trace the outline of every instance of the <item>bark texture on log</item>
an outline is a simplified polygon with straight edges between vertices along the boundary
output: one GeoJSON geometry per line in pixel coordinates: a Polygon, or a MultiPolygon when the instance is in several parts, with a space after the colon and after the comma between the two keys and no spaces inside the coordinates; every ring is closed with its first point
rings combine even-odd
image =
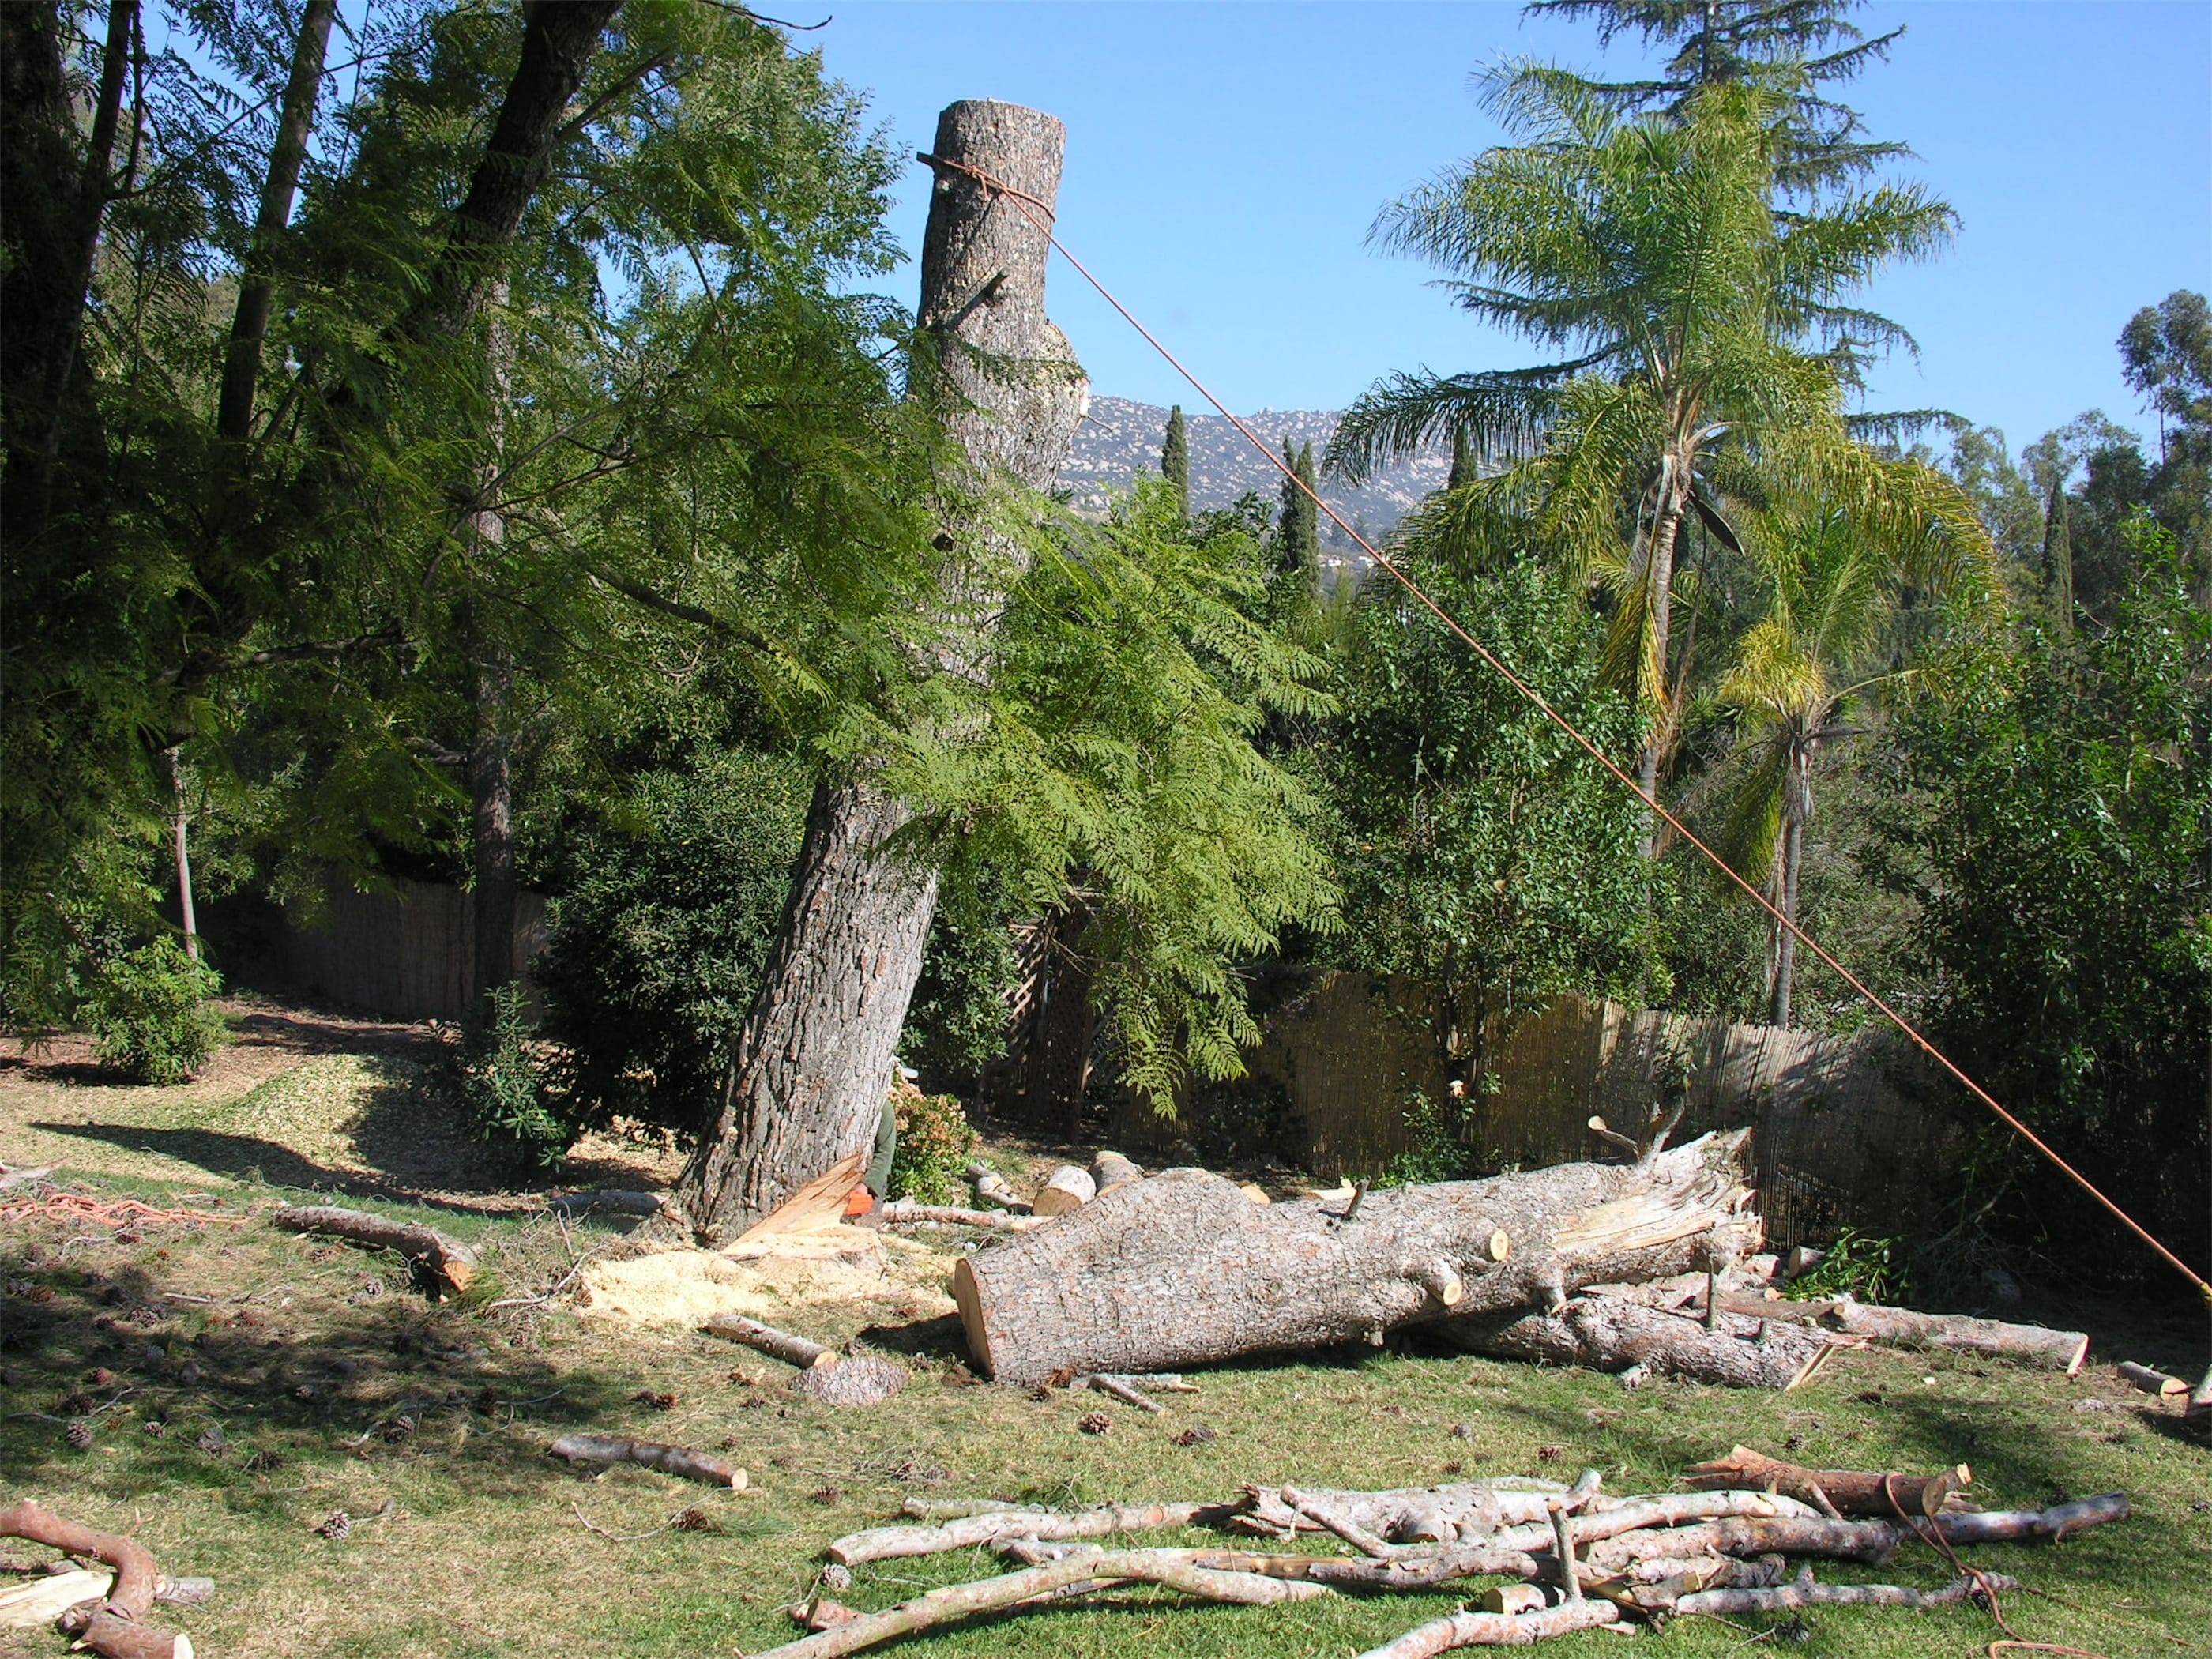
{"type": "Polygon", "coordinates": [[[1661,1154],[1644,1167],[1581,1164],[1523,1174],[1370,1193],[1348,1222],[1342,1206],[1311,1200],[1255,1206],[1233,1182],[1200,1170],[1177,1170],[1117,1188],[1048,1226],[988,1247],[957,1264],[953,1286],[975,1360],[998,1382],[1030,1386],[1060,1371],[1167,1370],[1255,1353],[1374,1339],[1401,1326],[1561,1302],[1582,1284],[1647,1277],[1735,1259],[1757,1243],[1759,1228],[1739,1170],[1743,1134],[1707,1137],[1661,1154]],[[1448,1308],[1435,1291],[1437,1261],[1458,1276],[1462,1295],[1448,1308]]]}
{"type": "Polygon", "coordinates": [[[1556,1313],[1535,1313],[1490,1323],[1456,1320],[1445,1328],[1453,1340],[1480,1353],[1527,1361],[1620,1372],[1641,1365],[1646,1373],[1670,1375],[1730,1387],[1788,1390],[1814,1376],[1838,1343],[1802,1325],[1723,1313],[1711,1329],[1703,1321],[1608,1297],[1577,1297],[1556,1313]]]}
{"type": "MultiPolygon", "coordinates": [[[[937,896],[935,872],[886,855],[885,843],[912,819],[909,807],[883,792],[866,768],[842,781],[825,780],[817,789],[778,937],[738,1043],[725,1096],[678,1191],[684,1206],[702,1230],[728,1229],[769,1213],[798,1184],[872,1140],[937,896]]],[[[1018,210],[968,176],[940,168],[926,229],[918,320],[937,350],[916,372],[917,394],[933,400],[941,428],[964,449],[977,488],[1006,477],[1040,489],[1055,481],[1088,401],[1088,387],[1066,338],[1044,313],[1048,239],[1018,210]]],[[[1059,185],[1066,131],[1057,118],[1017,106],[978,100],[952,104],[939,118],[935,153],[1001,179],[1051,210],[1059,185]]],[[[974,647],[939,651],[937,669],[972,678],[988,678],[988,620],[1000,607],[1004,581],[1024,567],[1023,547],[986,529],[963,497],[941,507],[954,570],[947,583],[948,623],[976,636],[974,647]]]]}
{"type": "Polygon", "coordinates": [[[1837,1331],[1909,1347],[1943,1350],[2018,1359],[2075,1375],[2086,1358],[2089,1341],[2086,1334],[1954,1315],[1932,1315],[1891,1307],[1844,1302],[1833,1305],[1822,1322],[1837,1331]]]}
{"type": "Polygon", "coordinates": [[[1361,1656],[1361,1659],[1431,1659],[1432,1656],[1470,1647],[1528,1645],[1570,1632],[1613,1625],[1620,1616],[1608,1602],[1589,1601],[1566,1603],[1538,1613],[1510,1614],[1464,1610],[1421,1626],[1361,1656]]]}
{"type": "Polygon", "coordinates": [[[1686,1484],[1699,1489],[1767,1489],[1817,1505],[1826,1504],[1839,1515],[1893,1518],[1900,1508],[1907,1516],[1939,1513],[1951,1495],[1972,1484],[1971,1468],[1963,1463],[1937,1475],[1923,1477],[1881,1472],[1807,1469],[1737,1445],[1725,1456],[1693,1466],[1685,1473],[1686,1484]]]}
{"type": "Polygon", "coordinates": [[[882,1205],[871,1218],[878,1224],[931,1224],[968,1226],[991,1231],[1021,1231],[1036,1224],[1042,1218],[1010,1211],[984,1211],[922,1204],[908,1200],[896,1200],[882,1205]]]}
{"type": "Polygon", "coordinates": [[[549,1455],[576,1466],[605,1468],[623,1463],[634,1463],[667,1474],[735,1491],[744,1490],[747,1484],[747,1472],[717,1455],[667,1443],[576,1431],[559,1437],[549,1447],[549,1455]]]}
{"type": "Polygon", "coordinates": [[[1769,1588],[1736,1588],[1708,1589],[1681,1596],[1673,1604],[1676,1612],[1716,1614],[1757,1614],[1819,1606],[1869,1606],[1915,1609],[1951,1605],[1970,1600],[1982,1586],[2002,1593],[2019,1589],[2020,1582],[2005,1575],[1983,1574],[1975,1578],[1961,1577],[1938,1589],[1927,1590],[1883,1584],[1827,1585],[1816,1583],[1808,1567],[1790,1584],[1769,1588]]]}
{"type": "Polygon", "coordinates": [[[842,1357],[834,1350],[807,1339],[734,1313],[712,1315],[702,1328],[708,1334],[747,1346],[803,1370],[836,1364],[842,1357]]]}
{"type": "Polygon", "coordinates": [[[337,1206],[289,1206],[276,1212],[271,1220],[278,1228],[294,1232],[332,1234],[376,1248],[397,1250],[422,1267],[442,1288],[457,1294],[468,1289],[479,1266],[474,1250],[431,1228],[337,1206]]]}

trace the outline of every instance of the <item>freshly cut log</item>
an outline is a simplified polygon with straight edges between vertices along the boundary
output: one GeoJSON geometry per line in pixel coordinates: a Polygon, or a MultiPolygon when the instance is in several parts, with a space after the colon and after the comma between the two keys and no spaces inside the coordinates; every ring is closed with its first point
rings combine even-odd
{"type": "Polygon", "coordinates": [[[1487,1179],[1370,1192],[1349,1221],[1343,1206],[1311,1200],[1255,1206],[1231,1181],[1200,1170],[1175,1170],[1113,1189],[1048,1226],[989,1246],[958,1263],[952,1280],[972,1355],[1000,1382],[1031,1386],[1057,1373],[1173,1369],[1254,1353],[1375,1340],[1401,1326],[1564,1304],[1569,1291],[1589,1283],[1632,1280],[1730,1262],[1759,1241],[1759,1225],[1741,1180],[1742,1132],[1698,1139],[1635,1166],[1581,1164],[1487,1179]],[[1434,1267],[1441,1261],[1458,1277],[1463,1293],[1455,1304],[1440,1299],[1434,1267]]]}
{"type": "Polygon", "coordinates": [[[105,1602],[87,1601],[63,1614],[62,1627],[102,1659],[193,1659],[194,1648],[189,1638],[140,1622],[152,1608],[160,1583],[153,1554],[132,1538],[102,1533],[52,1514],[33,1500],[25,1499],[0,1510],[0,1536],[19,1536],[70,1555],[100,1560],[115,1569],[114,1584],[105,1602]]]}
{"type": "Polygon", "coordinates": [[[2185,1380],[2134,1362],[2118,1363],[2115,1369],[2121,1378],[2141,1391],[2165,1399],[2188,1395],[2191,1385],[2185,1380]]]}
{"type": "Polygon", "coordinates": [[[1695,1465],[1685,1473],[1685,1484],[1698,1489],[1766,1489],[1820,1506],[1826,1504],[1839,1515],[1893,1518],[1901,1509],[1905,1515],[1936,1515],[1972,1480],[1970,1468],[1963,1463],[1936,1475],[1925,1477],[1875,1472],[1807,1469],[1737,1445],[1723,1457],[1695,1465]]]}
{"type": "Polygon", "coordinates": [[[1020,1198],[996,1171],[980,1161],[967,1166],[967,1177],[980,1199],[1017,1214],[1028,1214],[1032,1207],[1028,1200],[1020,1198]]]}
{"type": "Polygon", "coordinates": [[[842,1356],[823,1345],[736,1314],[726,1312],[710,1316],[702,1328],[706,1334],[747,1346],[803,1370],[836,1364],[842,1356]]]}
{"type": "Polygon", "coordinates": [[[622,1437],[577,1432],[562,1436],[549,1447],[549,1455],[577,1466],[601,1468],[631,1462],[667,1474],[735,1491],[743,1491],[748,1483],[746,1472],[720,1456],[669,1443],[640,1440],[622,1437]]]}
{"type": "Polygon", "coordinates": [[[1954,1315],[1931,1315],[1889,1307],[1845,1302],[1836,1304],[1824,1316],[1823,1323],[1840,1332],[1908,1347],[1945,1350],[2015,1358],[2075,1375],[2085,1359],[2089,1340],[2086,1334],[1954,1315]]]}
{"type": "Polygon", "coordinates": [[[1808,1380],[1821,1368],[1838,1343],[1835,1339],[1802,1325],[1723,1312],[1711,1328],[1701,1320],[1609,1297],[1577,1297],[1556,1313],[1533,1313],[1486,1323],[1456,1320],[1444,1328],[1452,1340],[1476,1352],[1501,1358],[1619,1372],[1641,1366],[1644,1374],[1667,1374],[1731,1387],[1788,1390],[1808,1380]]]}
{"type": "Polygon", "coordinates": [[[899,1364],[876,1355],[860,1354],[837,1358],[835,1364],[817,1364],[801,1370],[792,1381],[791,1388],[826,1405],[841,1407],[874,1406],[902,1390],[909,1375],[899,1364]]]}
{"type": "Polygon", "coordinates": [[[1125,1156],[1113,1151],[1102,1151],[1096,1157],[1090,1172],[1097,1194],[1102,1195],[1115,1188],[1143,1178],[1142,1170],[1125,1156]]]}
{"type": "Polygon", "coordinates": [[[397,1250],[421,1267],[446,1291],[457,1294],[465,1291],[476,1275],[479,1263],[473,1249],[430,1228],[351,1209],[332,1206],[289,1206],[276,1211],[271,1219],[278,1228],[295,1232],[331,1234],[376,1248],[397,1250]]]}
{"type": "Polygon", "coordinates": [[[1072,1165],[1062,1165],[1053,1171],[1033,1202],[1034,1214],[1045,1218],[1064,1215],[1091,1201],[1097,1195],[1097,1187],[1090,1174],[1072,1165]]]}

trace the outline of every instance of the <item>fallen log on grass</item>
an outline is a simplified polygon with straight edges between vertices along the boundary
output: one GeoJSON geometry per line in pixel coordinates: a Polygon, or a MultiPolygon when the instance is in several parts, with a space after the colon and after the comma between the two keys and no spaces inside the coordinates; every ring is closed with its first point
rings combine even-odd
{"type": "Polygon", "coordinates": [[[1680,1595],[1671,1603],[1671,1610],[1680,1613],[1755,1614],[1790,1611],[1810,1607],[1864,1606],[1914,1609],[1954,1605],[1989,1590],[2008,1592],[2021,1589],[2020,1581],[2004,1575],[1987,1573],[1960,1577],[1936,1589],[1923,1589],[1885,1584],[1825,1584],[1817,1583],[1808,1565],[1790,1583],[1768,1588],[1715,1588],[1680,1595]]]}
{"type": "Polygon", "coordinates": [[[803,1370],[835,1364],[842,1358],[836,1350],[807,1339],[732,1312],[712,1315],[702,1328],[710,1335],[745,1345],[803,1370]]]}
{"type": "Polygon", "coordinates": [[[1592,1296],[1575,1297],[1556,1312],[1539,1312],[1484,1322],[1455,1320],[1441,1328],[1452,1340],[1483,1355],[1621,1373],[1632,1370],[1732,1387],[1787,1391],[1817,1374],[1839,1340],[1803,1325],[1723,1312],[1710,1327],[1700,1318],[1672,1313],[1620,1298],[1592,1296]]]}
{"type": "Polygon", "coordinates": [[[1039,1224],[1040,1218],[1026,1213],[1018,1213],[1005,1210],[977,1210],[954,1206],[924,1205],[910,1200],[894,1200],[881,1205],[870,1219],[880,1225],[927,1224],[958,1225],[997,1231],[1018,1231],[1039,1224]]]}
{"type": "Polygon", "coordinates": [[[848,1356],[812,1340],[732,1312],[712,1316],[702,1328],[708,1334],[748,1346],[800,1369],[792,1385],[795,1390],[833,1407],[873,1406],[902,1389],[908,1373],[895,1362],[872,1355],[848,1356]]]}
{"type": "Polygon", "coordinates": [[[431,1228],[338,1206],[288,1206],[276,1211],[270,1219],[279,1229],[301,1233],[319,1233],[339,1237],[374,1248],[396,1250],[423,1269],[442,1289],[455,1294],[466,1291],[479,1268],[475,1250],[431,1228]]]}
{"type": "Polygon", "coordinates": [[[2172,1398],[2187,1395],[2191,1387],[2185,1380],[2136,1363],[2123,1361],[2115,1365],[2115,1370],[2122,1379],[2141,1391],[2162,1399],[2172,1398]]]}
{"type": "Polygon", "coordinates": [[[2075,1376],[2086,1358],[2089,1339],[2085,1334],[1955,1315],[1930,1315],[1901,1309],[1845,1301],[1836,1304],[1822,1316],[1822,1323],[1838,1332],[1911,1348],[1941,1350],[2014,1358],[2075,1376]]]}
{"type": "Polygon", "coordinates": [[[1360,1659],[1427,1659],[1452,1650],[1477,1646],[1523,1646],[1580,1631],[1621,1625],[1620,1614],[1607,1601],[1592,1600],[1568,1602],[1538,1612],[1504,1613],[1463,1610],[1420,1626],[1362,1655],[1360,1659]]]}
{"type": "Polygon", "coordinates": [[[1632,1166],[1581,1164],[1487,1179],[1370,1192],[1342,1205],[1312,1200],[1255,1206],[1230,1181],[1199,1170],[1177,1170],[1118,1187],[1045,1227],[988,1246],[956,1266],[953,1287],[974,1359],[994,1380],[1028,1387],[1057,1374],[1173,1369],[1255,1353],[1381,1339],[1402,1326],[1561,1304],[1583,1284],[1636,1279],[1728,1263],[1757,1243],[1759,1228],[1741,1176],[1744,1133],[1709,1136],[1632,1166]]]}
{"type": "Polygon", "coordinates": [[[574,1432],[559,1437],[548,1449],[549,1455],[578,1467],[607,1468],[629,1462],[732,1491],[744,1491],[748,1482],[747,1471],[717,1455],[669,1443],[585,1432],[574,1432]]]}
{"type": "Polygon", "coordinates": [[[1126,1583],[1153,1583],[1200,1599],[1243,1605],[1268,1605],[1331,1595],[1326,1586],[1198,1568],[1172,1551],[1091,1551],[988,1579],[933,1589],[882,1613],[864,1614],[756,1656],[754,1659],[834,1659],[948,1621],[1021,1605],[1080,1585],[1098,1589],[1126,1583]]]}
{"type": "Polygon", "coordinates": [[[869,1529],[835,1540],[825,1551],[831,1562],[848,1566],[887,1559],[920,1557],[1014,1539],[1071,1540],[1091,1540],[1128,1532],[1182,1527],[1205,1519],[1224,1519],[1237,1509],[1234,1504],[1178,1503],[1104,1506],[1075,1512],[1039,1509],[1002,1509],[949,1519],[935,1526],[896,1526],[869,1529]]]}
{"type": "Polygon", "coordinates": [[[1784,1494],[1838,1515],[1889,1518],[1897,1515],[1934,1515],[1943,1510],[1972,1480],[1970,1467],[1962,1463],[1935,1476],[1920,1477],[1880,1472],[1807,1469],[1737,1445],[1723,1457],[1694,1465],[1685,1473],[1685,1484],[1698,1489],[1764,1489],[1784,1494]]]}
{"type": "Polygon", "coordinates": [[[154,1606],[161,1577],[151,1553],[131,1537],[102,1533],[52,1514],[27,1498],[0,1510],[0,1536],[19,1536],[72,1556],[100,1560],[115,1569],[114,1583],[104,1601],[87,1601],[61,1614],[61,1627],[102,1659],[192,1659],[194,1649],[190,1638],[142,1622],[154,1606]]]}

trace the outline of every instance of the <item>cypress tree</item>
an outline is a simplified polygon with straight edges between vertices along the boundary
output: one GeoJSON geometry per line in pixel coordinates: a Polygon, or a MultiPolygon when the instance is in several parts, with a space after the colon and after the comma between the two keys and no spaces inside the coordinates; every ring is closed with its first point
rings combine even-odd
{"type": "MultiPolygon", "coordinates": [[[[1297,575],[1308,588],[1317,580],[1319,562],[1318,509],[1315,499],[1286,477],[1280,487],[1278,570],[1285,577],[1297,575]]],[[[1314,453],[1310,442],[1296,450],[1286,437],[1284,446],[1284,462],[1309,488],[1317,488],[1314,453]]]]}
{"type": "Polygon", "coordinates": [[[2060,631],[2071,634],[2074,617],[2073,585],[2069,504],[2060,481],[2053,481],[2047,504],[2042,555],[2042,574],[2045,593],[2060,631]]]}
{"type": "Polygon", "coordinates": [[[1181,405],[1177,404],[1171,409],[1165,432],[1161,459],[1162,472],[1176,489],[1182,516],[1188,518],[1190,502],[1189,459],[1187,423],[1181,405]]]}

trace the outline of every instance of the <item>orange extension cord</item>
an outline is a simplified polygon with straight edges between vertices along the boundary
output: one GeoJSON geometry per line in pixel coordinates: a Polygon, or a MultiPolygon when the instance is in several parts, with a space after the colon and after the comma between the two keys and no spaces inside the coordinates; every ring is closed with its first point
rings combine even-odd
{"type": "Polygon", "coordinates": [[[1036,198],[967,164],[921,153],[919,162],[967,176],[988,191],[1012,203],[1110,306],[1274,467],[1419,602],[1644,805],[1664,821],[1720,872],[1989,1109],[2192,1285],[2212,1309],[2212,1284],[2149,1231],[2042,1139],[1729,865],[1499,657],[1449,613],[1404,570],[1352,528],[1170,351],[1059,238],[1054,232],[1053,211],[1036,198]]]}

